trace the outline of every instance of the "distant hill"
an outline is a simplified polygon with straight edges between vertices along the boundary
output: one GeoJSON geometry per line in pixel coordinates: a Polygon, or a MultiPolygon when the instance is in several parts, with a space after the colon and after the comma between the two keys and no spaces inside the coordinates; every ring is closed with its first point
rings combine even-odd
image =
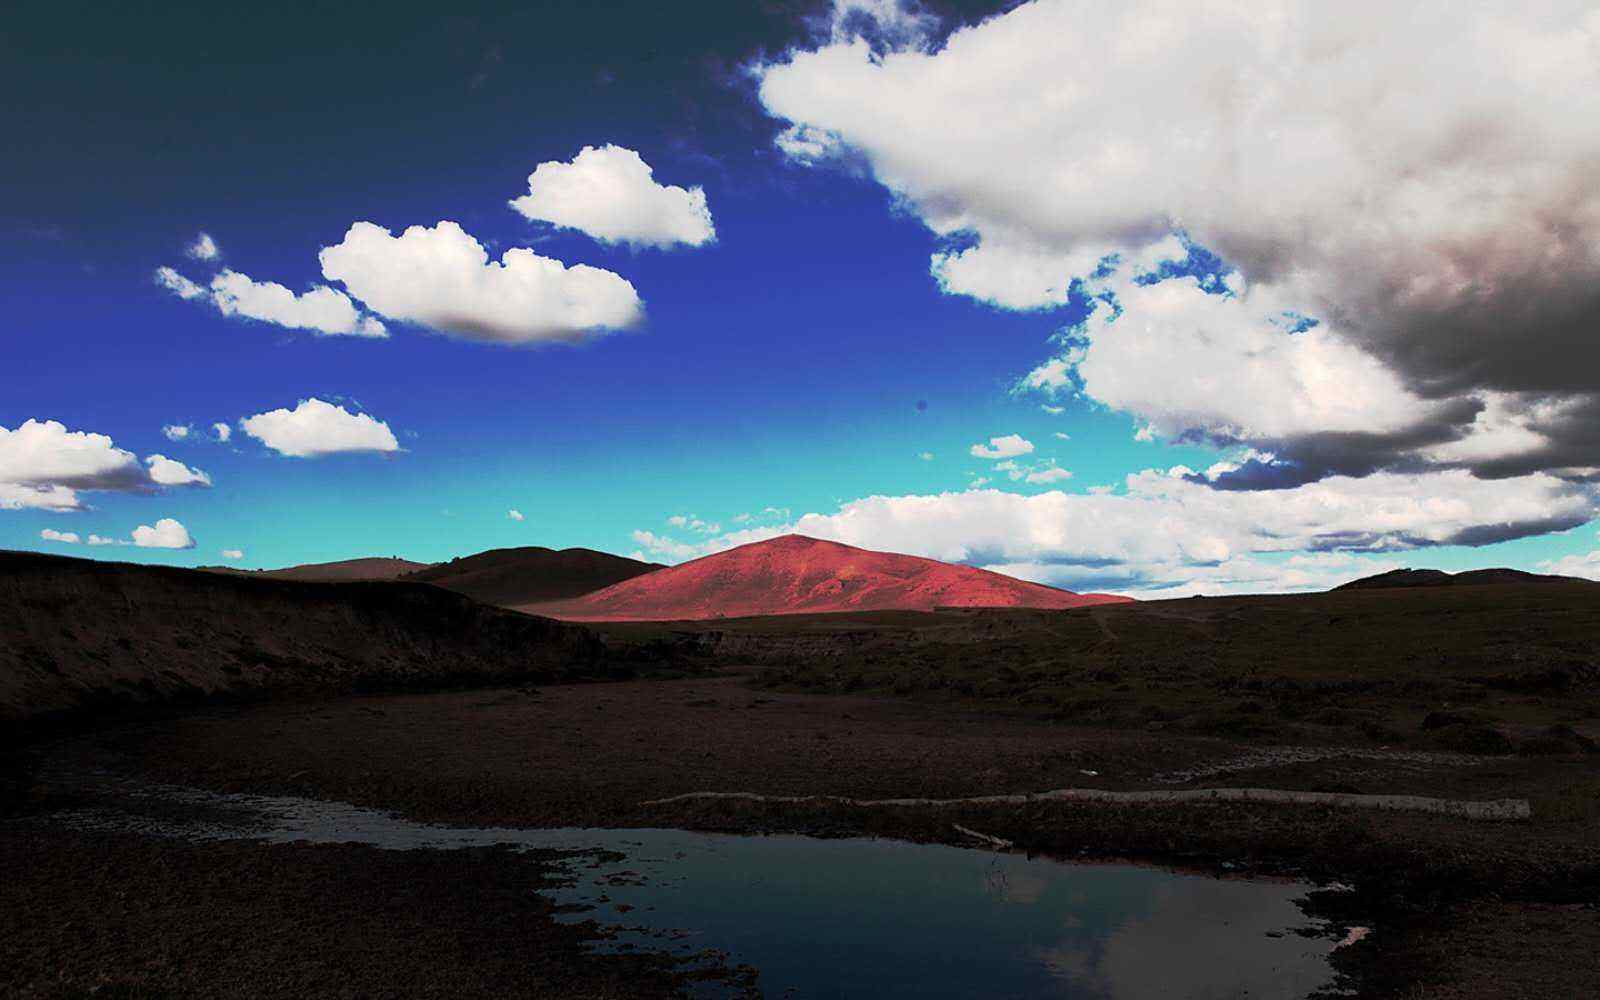
{"type": "Polygon", "coordinates": [[[8,723],[90,716],[133,705],[252,699],[283,693],[326,693],[478,683],[551,682],[596,670],[605,653],[597,636],[585,628],[491,607],[435,587],[391,581],[306,582],[250,573],[213,573],[21,552],[0,552],[0,742],[16,731],[8,723]]]}
{"type": "Polygon", "coordinates": [[[912,556],[877,552],[797,535],[788,536],[750,544],[632,579],[573,600],[519,606],[524,611],[577,621],[658,621],[853,611],[930,610],[939,607],[1024,607],[1057,609],[1130,600],[1098,593],[1081,595],[979,569],[912,556]]]}
{"type": "Polygon", "coordinates": [[[490,550],[421,569],[405,578],[410,581],[428,583],[466,595],[482,602],[507,607],[574,598],[664,568],[660,565],[582,548],[555,550],[538,546],[490,550]]]}
{"type": "Polygon", "coordinates": [[[1355,580],[1332,589],[1336,591],[1376,589],[1506,584],[1552,584],[1589,583],[1594,582],[1582,578],[1566,576],[1535,574],[1508,568],[1490,568],[1486,569],[1450,573],[1433,569],[1400,569],[1355,580]]]}
{"type": "Polygon", "coordinates": [[[307,564],[271,570],[244,570],[223,566],[207,566],[199,568],[209,572],[275,579],[317,582],[336,582],[390,580],[428,568],[431,564],[415,562],[398,558],[372,557],[313,564],[307,564]]]}

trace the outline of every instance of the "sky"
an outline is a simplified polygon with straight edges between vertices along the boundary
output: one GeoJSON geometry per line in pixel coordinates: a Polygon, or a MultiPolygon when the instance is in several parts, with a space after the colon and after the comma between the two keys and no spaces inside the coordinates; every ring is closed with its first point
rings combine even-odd
{"type": "Polygon", "coordinates": [[[673,563],[789,531],[976,565],[1055,585],[1147,597],[1310,590],[1399,566],[1520,568],[1600,577],[1600,347],[1600,16],[1588,2],[1362,5],[1312,3],[898,3],[891,0],[429,6],[104,9],[22,1],[0,39],[0,114],[10,149],[0,164],[0,358],[0,547],[178,565],[269,567],[378,554],[432,562],[506,545],[582,546],[673,563]]]}

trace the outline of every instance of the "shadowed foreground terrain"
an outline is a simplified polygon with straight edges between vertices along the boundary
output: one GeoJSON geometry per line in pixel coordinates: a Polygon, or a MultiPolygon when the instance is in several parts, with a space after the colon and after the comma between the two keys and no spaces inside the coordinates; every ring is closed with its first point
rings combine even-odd
{"type": "MultiPolygon", "coordinates": [[[[1372,996],[1549,997],[1536,983],[1600,984],[1600,913],[1590,907],[1600,892],[1600,782],[1590,754],[1482,756],[1370,746],[1299,748],[1173,733],[1058,724],[906,699],[761,691],[735,676],[358,697],[216,709],[78,739],[40,753],[35,808],[78,795],[71,776],[108,769],[140,778],[229,791],[300,795],[394,809],[411,818],[473,826],[667,826],[742,832],[785,831],[827,836],[868,834],[972,844],[956,825],[1015,841],[1019,848],[1081,858],[1141,858],[1196,867],[1341,880],[1358,887],[1346,905],[1353,921],[1376,928],[1370,941],[1340,954],[1341,967],[1362,974],[1372,996]],[[956,797],[1057,788],[1172,789],[1218,786],[1353,790],[1477,799],[1524,796],[1534,807],[1528,822],[1472,823],[1442,816],[1264,805],[1107,806],[1066,802],[917,809],[692,800],[658,807],[647,801],[702,790],[808,795],[956,797]],[[1574,949],[1559,972],[1545,968],[1552,939],[1574,949]],[[1498,921],[1505,933],[1485,942],[1488,921],[1498,921]]],[[[482,857],[481,870],[516,886],[519,876],[482,857]]],[[[81,888],[89,896],[115,895],[115,879],[81,888]]],[[[55,846],[29,840],[30,858],[49,857],[55,846]]],[[[404,961],[428,964],[421,950],[404,961]]],[[[346,863],[365,865],[359,850],[346,863]]]]}
{"type": "Polygon", "coordinates": [[[1416,999],[1595,995],[1600,975],[1600,588],[1578,584],[1455,586],[1143,603],[1062,610],[967,609],[571,626],[491,608],[420,583],[310,584],[25,556],[3,557],[0,680],[12,705],[47,696],[80,708],[111,700],[475,683],[479,690],[348,695],[202,708],[20,749],[0,761],[0,805],[25,821],[0,825],[0,866],[26,874],[0,883],[0,981],[27,996],[490,995],[656,996],[673,988],[667,971],[632,959],[580,956],[584,932],[556,926],[533,889],[550,875],[539,859],[492,852],[388,855],[365,848],[176,843],[135,834],[43,831],[26,818],[100,803],[85,776],[352,802],[423,820],[478,826],[662,826],[751,833],[868,834],[973,845],[969,830],[1065,858],[1133,858],[1199,869],[1344,881],[1356,889],[1329,903],[1374,933],[1334,956],[1368,996],[1416,999]],[[926,807],[668,798],[692,792],[943,799],[1076,788],[1139,792],[1220,787],[1528,801],[1528,820],[1472,823],[1451,816],[1255,803],[1111,804],[1044,800],[926,807]],[[655,680],[563,685],[560,680],[620,672],[612,664],[669,666],[655,680]],[[239,656],[248,641],[271,658],[239,656]]]}
{"type": "Polygon", "coordinates": [[[169,839],[0,829],[0,995],[57,1000],[165,1000],[169,998],[333,998],[404,997],[443,1000],[532,996],[596,1000],[679,996],[669,969],[649,956],[596,958],[586,953],[592,932],[550,920],[551,904],[534,891],[550,882],[551,869],[543,858],[489,849],[458,851],[385,851],[351,845],[198,844],[169,839]]]}
{"type": "Polygon", "coordinates": [[[671,623],[609,623],[596,626],[611,644],[673,643],[717,663],[759,665],[761,686],[798,691],[891,694],[1084,725],[1176,731],[1268,742],[1328,741],[1380,744],[1414,743],[1467,752],[1565,752],[1578,749],[1600,717],[1600,585],[1570,583],[1341,591],[1323,594],[1157,601],[1056,612],[1025,609],[956,610],[796,616],[671,623]]]}

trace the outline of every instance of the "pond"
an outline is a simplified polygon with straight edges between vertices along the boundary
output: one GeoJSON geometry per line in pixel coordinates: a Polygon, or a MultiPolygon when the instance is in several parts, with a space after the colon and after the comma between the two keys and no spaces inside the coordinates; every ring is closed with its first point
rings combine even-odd
{"type": "Polygon", "coordinates": [[[378,810],[298,798],[220,794],[167,786],[141,786],[137,794],[221,811],[226,821],[180,823],[139,818],[137,812],[102,807],[57,814],[52,822],[204,839],[245,838],[274,842],[362,843],[385,849],[454,848],[495,845],[574,852],[560,862],[567,874],[561,886],[547,890],[567,920],[594,920],[611,932],[596,947],[661,951],[682,956],[722,952],[729,964],[754,966],[763,995],[811,1000],[956,997],[1171,998],[1302,997],[1329,986],[1335,934],[1296,905],[1313,886],[1299,882],[1205,876],[1136,865],[1067,862],[1012,853],[886,840],[717,835],[669,829],[548,829],[460,828],[413,823],[378,810]]]}

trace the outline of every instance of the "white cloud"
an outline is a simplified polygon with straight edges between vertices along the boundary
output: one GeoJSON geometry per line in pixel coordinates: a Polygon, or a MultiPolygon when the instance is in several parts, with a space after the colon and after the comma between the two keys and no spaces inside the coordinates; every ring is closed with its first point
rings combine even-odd
{"type": "Polygon", "coordinates": [[[1040,409],[1044,412],[1050,415],[1062,415],[1065,411],[1066,407],[1048,404],[1041,404],[1040,409]]]}
{"type": "Polygon", "coordinates": [[[218,442],[225,443],[231,439],[232,430],[230,426],[225,423],[217,422],[212,425],[213,433],[215,438],[218,442]]]}
{"type": "MultiPolygon", "coordinates": [[[[1057,466],[1054,458],[1030,464],[1023,464],[1011,459],[997,462],[993,468],[998,472],[1005,472],[1011,481],[1024,481],[1030,484],[1048,484],[1060,482],[1072,478],[1072,473],[1057,466]]],[[[975,484],[988,483],[988,479],[975,481],[975,484]]]]}
{"type": "Polygon", "coordinates": [[[710,539],[693,542],[685,542],[642,530],[632,532],[632,538],[650,558],[673,562],[681,562],[735,547],[780,536],[788,530],[785,526],[759,526],[735,531],[710,539]]]}
{"type": "Polygon", "coordinates": [[[774,138],[775,145],[790,159],[802,164],[811,165],[839,158],[844,154],[844,148],[837,136],[827,130],[801,125],[792,125],[774,138]]]}
{"type": "Polygon", "coordinates": [[[37,509],[55,511],[70,511],[82,509],[82,504],[75,490],[58,486],[37,486],[0,482],[0,509],[8,510],[23,509],[37,509]]]}
{"type": "Polygon", "coordinates": [[[701,546],[691,543],[685,543],[644,530],[636,530],[631,533],[632,538],[650,558],[665,558],[675,562],[695,558],[702,554],[701,546]]]}
{"type": "Polygon", "coordinates": [[[1017,434],[992,437],[987,446],[981,443],[972,445],[969,451],[972,456],[987,459],[1007,459],[1031,453],[1034,449],[1034,444],[1017,434]]]}
{"type": "Polygon", "coordinates": [[[1600,138],[1573,105],[1600,90],[1600,17],[1582,0],[1537,5],[1492,1],[1449,16],[1412,6],[1373,2],[1333,9],[1312,0],[1284,0],[1246,8],[1213,2],[1174,7],[1151,0],[1109,6],[1078,0],[1037,0],[953,33],[940,50],[875,52],[862,40],[843,36],[760,69],[760,100],[774,116],[834,135],[868,157],[876,174],[939,234],[971,233],[1013,255],[1054,255],[1075,275],[1087,272],[1074,258],[1146,245],[1179,227],[1248,269],[1304,270],[1380,288],[1401,272],[1414,278],[1384,293],[1399,300],[1476,293],[1533,260],[1596,267],[1593,168],[1600,138]],[[1558,218],[1590,237],[1543,246],[1558,218]],[[1506,254],[1459,253],[1499,242],[1506,254]],[[1481,277],[1474,293],[1460,281],[1481,277]]]}
{"type": "Polygon", "coordinates": [[[1051,464],[1045,467],[1033,469],[1027,472],[1024,478],[1028,484],[1049,484],[1061,482],[1073,477],[1070,471],[1051,464]]]}
{"type": "Polygon", "coordinates": [[[379,338],[388,336],[385,326],[374,317],[364,315],[346,294],[324,285],[318,285],[298,295],[283,285],[272,282],[257,282],[245,274],[225,269],[211,281],[212,303],[226,316],[240,316],[291,328],[303,329],[326,335],[344,335],[379,338]]]}
{"type": "Polygon", "coordinates": [[[981,299],[1002,308],[1024,310],[1058,307],[1068,303],[1073,279],[1094,270],[1104,251],[1098,250],[1064,255],[1013,246],[992,240],[957,251],[941,251],[931,255],[930,270],[942,291],[981,299]]]}
{"type": "Polygon", "coordinates": [[[387,337],[387,332],[380,320],[362,313],[346,294],[323,284],[298,295],[288,288],[275,282],[258,282],[243,273],[225,269],[212,278],[209,288],[204,288],[169,267],[161,267],[156,274],[156,281],[185,300],[204,298],[225,316],[243,318],[326,335],[345,335],[374,338],[387,337]]]}
{"type": "Polygon", "coordinates": [[[165,425],[162,429],[163,435],[174,442],[186,440],[192,432],[192,428],[187,425],[165,425]]]}
{"type": "Polygon", "coordinates": [[[236,561],[244,559],[244,554],[243,550],[237,549],[222,549],[219,554],[225,559],[236,561]]]}
{"type": "MultiPolygon", "coordinates": [[[[671,526],[704,534],[714,534],[721,531],[720,523],[707,522],[692,514],[684,515],[680,514],[667,517],[667,523],[671,526]]],[[[747,514],[744,519],[749,519],[747,514]]]]}
{"type": "Polygon", "coordinates": [[[353,413],[343,408],[316,398],[301,400],[294,410],[280,408],[245,418],[240,422],[243,432],[285,456],[308,458],[347,452],[394,452],[399,450],[397,440],[386,423],[364,413],[353,413]]]}
{"type": "Polygon", "coordinates": [[[926,451],[919,453],[918,457],[923,461],[930,462],[935,459],[935,454],[929,451],[926,451]]]}
{"type": "Polygon", "coordinates": [[[157,521],[154,526],[142,525],[135,528],[132,533],[132,541],[135,546],[149,548],[178,549],[189,549],[195,547],[195,543],[186,528],[175,519],[164,518],[157,521]]]}
{"type": "Polygon", "coordinates": [[[192,259],[203,261],[211,261],[220,256],[220,249],[212,237],[207,233],[203,231],[198,233],[195,239],[185,250],[186,255],[192,259]]]}
{"type": "Polygon", "coordinates": [[[631,283],[613,272],[581,264],[569,266],[525,248],[507,249],[498,262],[491,262],[483,246],[455,222],[442,221],[433,227],[411,226],[398,237],[370,222],[353,223],[341,243],[321,250],[320,259],[324,277],[343,282],[350,292],[379,314],[466,339],[503,344],[581,340],[599,331],[632,328],[643,320],[643,305],[631,283]]]}
{"type": "Polygon", "coordinates": [[[1054,432],[1053,436],[1057,439],[1062,440],[1070,440],[1070,435],[1064,432],[1058,432],[1054,432]]]}
{"type": "Polygon", "coordinates": [[[1556,575],[1571,576],[1600,581],[1600,549],[1583,554],[1568,555],[1559,559],[1540,562],[1539,567],[1543,572],[1556,575]]]}
{"type": "Polygon", "coordinates": [[[1119,309],[1099,299],[1068,345],[1067,353],[1036,368],[1023,379],[1023,386],[1057,392],[1081,383],[1083,395],[1139,418],[1157,435],[1173,438],[1191,429],[1241,441],[1265,442],[1324,432],[1394,435],[1436,418],[1440,406],[1412,394],[1394,372],[1323,324],[1292,335],[1286,334],[1284,316],[1289,307],[1273,290],[1243,287],[1228,295],[1210,293],[1193,277],[1142,284],[1121,271],[1106,287],[1114,292],[1119,309]]]}
{"type": "Polygon", "coordinates": [[[205,288],[189,279],[172,268],[167,266],[161,266],[155,273],[155,281],[184,300],[191,300],[202,297],[208,294],[205,288]]]}
{"type": "Polygon", "coordinates": [[[46,528],[39,533],[42,540],[70,544],[78,544],[82,541],[76,532],[63,532],[46,528]]]}
{"type": "Polygon", "coordinates": [[[80,490],[134,491],[149,488],[151,482],[134,453],[116,447],[111,437],[90,432],[70,431],[60,422],[29,419],[12,431],[0,425],[0,509],[33,508],[51,510],[81,510],[80,490]]]}
{"type": "Polygon", "coordinates": [[[511,509],[507,511],[508,519],[519,522],[524,521],[525,517],[521,511],[516,509],[511,509]]]}
{"type": "Polygon", "coordinates": [[[146,458],[151,480],[160,486],[211,486],[212,482],[208,474],[156,453],[146,458]]]}
{"type": "Polygon", "coordinates": [[[529,192],[508,203],[526,218],[581,231],[603,242],[662,248],[678,245],[699,246],[715,240],[714,227],[703,188],[662,185],[654,181],[652,168],[633,150],[609,144],[602,147],[585,146],[571,162],[551,161],[540,163],[529,177],[529,192]]]}
{"type": "MultiPolygon", "coordinates": [[[[1585,0],[1530,4],[1493,0],[1460,10],[1372,1],[1335,6],[1308,0],[1256,4],[1036,0],[956,31],[937,46],[930,26],[907,32],[832,31],[819,46],[757,69],[761,103],[788,126],[779,147],[816,162],[807,145],[850,154],[941,240],[930,267],[942,289],[1015,310],[1058,306],[1112,254],[1160,257],[1178,231],[1239,269],[1235,298],[1207,297],[1180,281],[1128,290],[1124,316],[1087,346],[1106,403],[1145,416],[1144,436],[1239,427],[1263,443],[1273,432],[1309,436],[1374,434],[1359,418],[1363,405],[1389,436],[1365,460],[1374,467],[1403,467],[1416,458],[1508,473],[1600,464],[1600,448],[1589,431],[1600,408],[1600,379],[1585,354],[1600,313],[1600,133],[1589,124],[1600,110],[1600,14],[1585,0]],[[1267,326],[1280,309],[1323,321],[1296,334],[1267,326]]],[[[1061,384],[1076,358],[1033,373],[1041,384],[1061,384]]]]}
{"type": "Polygon", "coordinates": [[[117,540],[117,539],[105,537],[95,534],[90,534],[87,539],[87,544],[93,546],[103,546],[123,544],[128,544],[117,540]]]}
{"type": "Polygon", "coordinates": [[[1151,470],[1127,476],[1125,493],[1068,494],[1055,489],[1029,496],[986,488],[930,495],[874,496],[845,503],[833,514],[809,513],[786,524],[687,542],[639,531],[634,539],[661,558],[687,559],[790,531],[865,547],[981,566],[1071,588],[1166,593],[1304,589],[1394,567],[1375,558],[1396,552],[1451,544],[1476,545],[1576,526],[1599,513],[1594,493],[1543,473],[1485,482],[1460,469],[1411,475],[1380,473],[1363,478],[1337,477],[1274,492],[1223,492],[1192,480],[1186,468],[1151,470]]]}

